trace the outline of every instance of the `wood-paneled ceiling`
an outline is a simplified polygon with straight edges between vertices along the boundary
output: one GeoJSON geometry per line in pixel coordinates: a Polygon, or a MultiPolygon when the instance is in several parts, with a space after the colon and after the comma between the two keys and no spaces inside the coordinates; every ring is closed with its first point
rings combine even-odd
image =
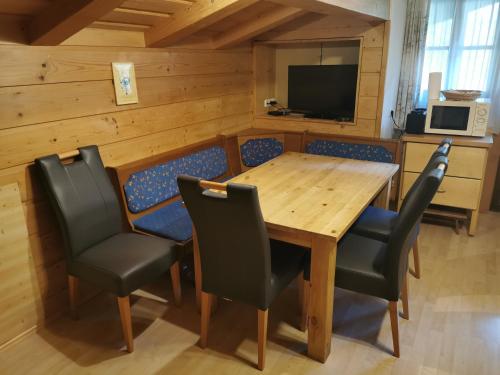
{"type": "MultiPolygon", "coordinates": [[[[180,43],[189,38],[202,37],[209,41],[208,45],[212,48],[228,48],[237,46],[277,27],[312,13],[328,15],[333,14],[377,22],[388,19],[388,0],[192,0],[0,0],[0,17],[19,20],[22,24],[23,40],[32,45],[57,45],[85,28],[92,28],[143,32],[146,47],[165,47],[180,43]]],[[[6,32],[7,26],[0,30],[6,32]]]]}

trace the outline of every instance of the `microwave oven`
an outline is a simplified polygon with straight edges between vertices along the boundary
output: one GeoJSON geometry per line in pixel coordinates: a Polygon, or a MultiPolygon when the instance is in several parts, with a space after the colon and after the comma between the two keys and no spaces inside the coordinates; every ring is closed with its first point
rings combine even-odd
{"type": "Polygon", "coordinates": [[[428,104],[425,128],[426,133],[472,136],[484,137],[488,126],[489,104],[487,101],[462,101],[440,100],[429,100],[428,104]]]}

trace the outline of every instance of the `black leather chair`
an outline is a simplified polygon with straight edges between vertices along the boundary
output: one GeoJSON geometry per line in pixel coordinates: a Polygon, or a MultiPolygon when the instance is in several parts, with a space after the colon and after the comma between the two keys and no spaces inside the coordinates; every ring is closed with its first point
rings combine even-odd
{"type": "MultiPolygon", "coordinates": [[[[349,230],[352,232],[364,236],[376,239],[380,241],[387,242],[394,225],[397,219],[398,213],[394,211],[384,209],[372,206],[369,206],[362,214],[349,230]]],[[[400,210],[406,205],[409,199],[417,190],[427,172],[437,167],[440,163],[444,163],[447,168],[448,162],[447,156],[452,146],[452,139],[446,137],[437,148],[429,160],[423,171],[410,188],[405,197],[402,203],[400,210]]],[[[417,226],[416,235],[412,245],[414,262],[414,273],[415,277],[420,278],[421,274],[419,255],[419,242],[418,240],[419,226],[417,226]]]]}
{"type": "Polygon", "coordinates": [[[283,289],[303,271],[306,249],[301,247],[269,239],[259,202],[257,188],[253,186],[229,183],[225,185],[201,180],[197,178],[186,176],[178,176],[178,184],[183,200],[193,221],[199,246],[202,280],[201,307],[201,328],[200,347],[205,348],[207,344],[208,328],[212,297],[217,296],[246,303],[258,309],[258,367],[261,371],[264,367],[268,309],[270,305],[283,289]],[[226,190],[228,194],[216,193],[205,188],[214,188],[218,190],[226,190]]]}
{"type": "Polygon", "coordinates": [[[446,167],[443,162],[438,167],[423,174],[421,184],[414,194],[408,197],[406,204],[401,210],[394,223],[387,242],[385,242],[348,232],[338,244],[335,280],[335,286],[341,288],[389,300],[389,308],[392,330],[394,355],[399,358],[399,341],[397,305],[400,295],[403,302],[403,317],[409,319],[407,281],[408,255],[421,216],[426,208],[433,198],[444,176],[446,167]]]}
{"type": "Polygon", "coordinates": [[[176,304],[180,303],[181,295],[179,266],[173,241],[137,234],[123,232],[121,210],[116,194],[107,175],[96,146],[82,147],[68,157],[74,157],[73,162],[63,163],[59,155],[52,155],[36,159],[36,164],[56,215],[63,236],[69,284],[69,292],[71,312],[76,317],[78,281],[82,279],[118,296],[117,298],[125,341],[129,352],[133,352],[133,341],[129,295],[140,287],[155,280],[170,268],[176,304]]]}

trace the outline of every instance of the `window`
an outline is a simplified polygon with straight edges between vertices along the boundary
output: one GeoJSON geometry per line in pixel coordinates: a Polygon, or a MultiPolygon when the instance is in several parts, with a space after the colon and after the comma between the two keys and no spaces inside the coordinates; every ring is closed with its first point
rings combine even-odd
{"type": "Polygon", "coordinates": [[[428,77],[430,72],[443,72],[442,89],[472,89],[484,91],[483,97],[491,98],[495,73],[500,65],[500,56],[499,40],[500,28],[499,23],[500,0],[430,0],[429,17],[419,96],[418,101],[418,107],[425,107],[427,102],[428,77]]]}

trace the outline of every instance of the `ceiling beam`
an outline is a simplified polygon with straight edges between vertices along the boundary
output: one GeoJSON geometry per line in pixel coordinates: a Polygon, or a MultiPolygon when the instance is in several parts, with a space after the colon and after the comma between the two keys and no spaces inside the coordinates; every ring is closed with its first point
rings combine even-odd
{"type": "Polygon", "coordinates": [[[266,12],[256,18],[239,25],[237,28],[224,32],[213,39],[213,47],[217,49],[230,48],[235,46],[258,35],[306,14],[307,12],[302,9],[291,7],[281,7],[275,10],[266,12]]]}
{"type": "Polygon", "coordinates": [[[57,45],[67,39],[92,23],[121,5],[125,0],[56,0],[38,14],[34,18],[28,25],[28,36],[31,45],[57,45]]]}
{"type": "Polygon", "coordinates": [[[170,21],[156,25],[145,33],[146,46],[150,47],[164,47],[175,43],[217,22],[258,2],[260,0],[199,0],[187,9],[176,13],[172,16],[170,21]]]}
{"type": "Polygon", "coordinates": [[[271,0],[272,2],[288,6],[291,6],[299,8],[312,12],[329,15],[338,13],[338,8],[340,8],[366,16],[383,20],[389,20],[389,0],[271,0]]]}

